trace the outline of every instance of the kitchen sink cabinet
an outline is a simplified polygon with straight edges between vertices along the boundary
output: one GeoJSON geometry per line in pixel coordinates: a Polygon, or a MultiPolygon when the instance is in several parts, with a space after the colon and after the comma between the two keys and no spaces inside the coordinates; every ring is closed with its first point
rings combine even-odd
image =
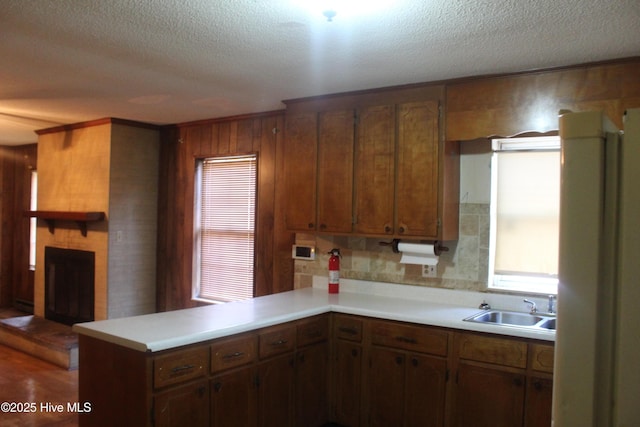
{"type": "Polygon", "coordinates": [[[525,406],[525,427],[545,427],[551,425],[552,415],[553,373],[554,363],[554,346],[544,343],[535,343],[530,345],[529,350],[529,369],[530,375],[528,379],[525,406]]]}
{"type": "Polygon", "coordinates": [[[552,413],[552,401],[553,383],[552,379],[533,376],[528,379],[525,404],[525,418],[524,427],[547,427],[551,425],[552,413]]]}
{"type": "Polygon", "coordinates": [[[481,427],[513,427],[522,425],[525,393],[525,373],[485,366],[479,366],[464,362],[458,366],[456,377],[456,409],[453,414],[454,420],[452,425],[458,427],[476,426],[481,427]]]}
{"type": "Polygon", "coordinates": [[[456,365],[452,419],[452,426],[466,426],[470,425],[483,426],[547,426],[551,424],[553,353],[554,349],[553,345],[539,343],[527,340],[476,333],[457,332],[455,343],[455,361],[456,365]]]}

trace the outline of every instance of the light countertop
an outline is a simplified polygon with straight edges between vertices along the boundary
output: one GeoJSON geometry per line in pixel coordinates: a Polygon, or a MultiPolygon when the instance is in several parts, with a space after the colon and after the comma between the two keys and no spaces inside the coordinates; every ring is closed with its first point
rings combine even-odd
{"type": "Polygon", "coordinates": [[[341,281],[341,293],[332,295],[327,293],[326,286],[321,278],[314,281],[314,287],[297,290],[236,302],[137,316],[76,324],[72,327],[75,332],[144,352],[154,352],[232,335],[328,312],[335,312],[465,330],[475,331],[551,341],[555,341],[555,332],[468,322],[461,320],[480,311],[477,305],[485,299],[495,308],[512,310],[516,302],[523,298],[468,292],[354,281],[341,281]]]}

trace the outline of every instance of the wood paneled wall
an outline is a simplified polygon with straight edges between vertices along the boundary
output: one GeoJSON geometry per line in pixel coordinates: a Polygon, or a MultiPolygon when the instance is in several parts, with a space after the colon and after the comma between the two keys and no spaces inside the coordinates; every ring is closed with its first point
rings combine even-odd
{"type": "Polygon", "coordinates": [[[290,253],[294,235],[285,231],[282,219],[276,212],[281,211],[283,194],[277,191],[282,169],[282,149],[284,129],[284,112],[272,112],[262,114],[192,123],[164,129],[160,160],[160,177],[158,261],[158,276],[157,309],[161,311],[192,307],[198,304],[191,300],[192,290],[194,176],[196,159],[213,156],[254,153],[258,154],[258,196],[256,226],[256,294],[260,296],[293,289],[293,265],[290,253]]]}
{"type": "Polygon", "coordinates": [[[37,144],[32,144],[16,147],[0,147],[0,285],[0,307],[16,306],[27,309],[33,301],[34,289],[34,274],[29,269],[29,219],[23,216],[23,212],[29,210],[31,191],[31,173],[37,166],[37,144]]]}
{"type": "Polygon", "coordinates": [[[558,129],[558,113],[562,108],[576,111],[603,110],[618,128],[623,128],[622,115],[627,108],[640,107],[640,57],[617,62],[580,66],[569,68],[495,77],[473,78],[447,84],[446,117],[446,140],[470,140],[494,135],[509,136],[529,131],[544,132],[558,129]]]}

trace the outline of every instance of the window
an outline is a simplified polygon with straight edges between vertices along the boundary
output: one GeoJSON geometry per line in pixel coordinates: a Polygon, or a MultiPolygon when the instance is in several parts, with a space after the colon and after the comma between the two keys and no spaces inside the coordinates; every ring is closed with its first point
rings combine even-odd
{"type": "Polygon", "coordinates": [[[226,302],[246,299],[254,297],[254,251],[257,160],[255,155],[203,159],[197,162],[196,173],[195,217],[194,298],[211,302],[226,302]]]}
{"type": "Polygon", "coordinates": [[[558,246],[559,234],[560,154],[560,137],[544,137],[540,138],[518,138],[493,140],[491,204],[489,288],[523,292],[553,294],[557,293],[558,246]]]}

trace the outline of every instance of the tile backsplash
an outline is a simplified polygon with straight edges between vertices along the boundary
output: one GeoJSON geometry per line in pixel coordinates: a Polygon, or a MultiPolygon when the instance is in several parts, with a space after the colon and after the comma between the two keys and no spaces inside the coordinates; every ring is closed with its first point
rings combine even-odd
{"type": "Polygon", "coordinates": [[[379,245],[385,239],[357,237],[297,234],[295,243],[316,246],[317,254],[315,261],[295,260],[294,288],[312,287],[312,277],[327,275],[328,253],[332,248],[340,248],[342,256],[341,265],[341,277],[360,280],[429,287],[478,291],[485,291],[487,286],[489,253],[489,204],[461,203],[460,210],[459,240],[452,242],[443,242],[450,250],[441,254],[437,268],[437,278],[422,278],[422,265],[400,264],[401,254],[393,253],[390,246],[379,245]]]}

